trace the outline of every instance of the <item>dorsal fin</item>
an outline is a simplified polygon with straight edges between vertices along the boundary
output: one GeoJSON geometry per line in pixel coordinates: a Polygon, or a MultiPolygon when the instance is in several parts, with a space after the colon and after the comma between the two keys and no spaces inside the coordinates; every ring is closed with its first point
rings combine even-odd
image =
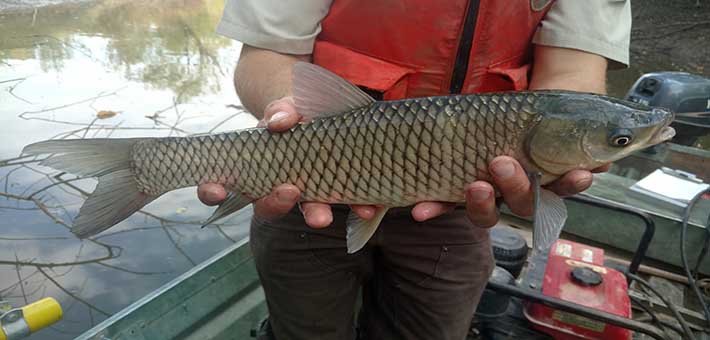
{"type": "Polygon", "coordinates": [[[308,120],[336,115],[358,108],[370,105],[375,100],[350,82],[323,68],[313,64],[304,62],[297,62],[293,67],[293,94],[297,112],[303,116],[304,120],[308,120]]]}

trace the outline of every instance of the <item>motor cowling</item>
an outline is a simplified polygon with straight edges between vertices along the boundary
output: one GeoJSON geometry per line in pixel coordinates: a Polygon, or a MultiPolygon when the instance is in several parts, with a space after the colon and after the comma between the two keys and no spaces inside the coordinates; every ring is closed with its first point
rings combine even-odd
{"type": "Polygon", "coordinates": [[[691,146],[695,145],[699,138],[710,135],[710,79],[703,76],[681,72],[657,72],[645,74],[639,78],[627,93],[626,99],[654,107],[662,107],[675,112],[675,119],[672,126],[676,131],[676,135],[673,139],[673,143],[691,146]]]}

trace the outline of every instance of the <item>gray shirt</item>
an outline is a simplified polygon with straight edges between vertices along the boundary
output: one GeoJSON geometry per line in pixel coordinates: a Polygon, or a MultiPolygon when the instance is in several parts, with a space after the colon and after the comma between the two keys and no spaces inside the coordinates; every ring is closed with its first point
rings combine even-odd
{"type": "MultiPolygon", "coordinates": [[[[311,54],[315,40],[321,29],[320,22],[328,13],[332,0],[283,1],[275,0],[227,0],[222,18],[217,29],[218,33],[252,46],[289,54],[311,54]]],[[[534,36],[533,43],[541,45],[576,49],[600,55],[608,59],[610,68],[620,68],[628,65],[631,21],[631,9],[630,0],[558,0],[553,4],[534,36]]]]}

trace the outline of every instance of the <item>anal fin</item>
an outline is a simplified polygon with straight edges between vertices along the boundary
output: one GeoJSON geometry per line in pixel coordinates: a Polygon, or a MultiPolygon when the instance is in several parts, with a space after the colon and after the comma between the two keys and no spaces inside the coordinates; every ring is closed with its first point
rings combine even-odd
{"type": "Polygon", "coordinates": [[[204,227],[232,214],[240,210],[252,202],[253,200],[249,197],[231,192],[230,192],[227,197],[225,201],[223,201],[208,219],[203,223],[203,227],[204,227]]]}
{"type": "Polygon", "coordinates": [[[375,214],[371,219],[367,220],[361,218],[351,210],[346,223],[347,229],[347,234],[346,238],[348,253],[351,254],[360,250],[369,240],[374,234],[389,208],[385,207],[379,207],[375,214]]]}

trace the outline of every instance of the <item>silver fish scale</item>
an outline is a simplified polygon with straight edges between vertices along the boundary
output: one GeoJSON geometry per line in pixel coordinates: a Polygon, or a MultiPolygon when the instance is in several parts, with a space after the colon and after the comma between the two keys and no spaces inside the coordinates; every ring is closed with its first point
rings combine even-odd
{"type": "Polygon", "coordinates": [[[533,108],[540,94],[520,93],[420,98],[388,102],[377,102],[370,106],[344,114],[301,124],[285,133],[272,134],[264,129],[250,129],[226,134],[144,140],[135,145],[132,154],[132,167],[141,191],[150,195],[158,195],[178,188],[210,182],[220,183],[237,192],[256,198],[266,195],[275,185],[291,182],[302,190],[302,200],[336,203],[365,203],[389,206],[404,206],[423,200],[431,200],[460,202],[464,200],[464,185],[478,179],[488,179],[487,165],[497,155],[519,156],[525,133],[538,116],[533,108]]]}

